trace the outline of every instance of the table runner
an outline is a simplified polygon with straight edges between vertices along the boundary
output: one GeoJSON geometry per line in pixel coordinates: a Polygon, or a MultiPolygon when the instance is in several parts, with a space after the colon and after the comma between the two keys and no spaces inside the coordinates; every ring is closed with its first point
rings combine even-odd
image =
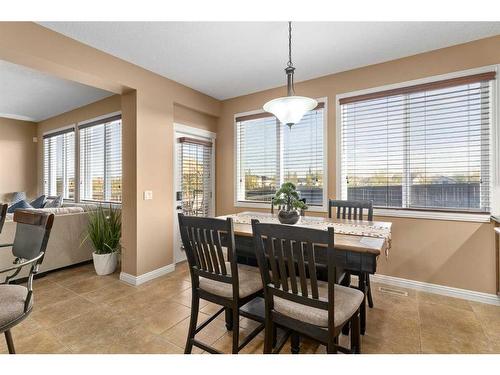
{"type": "MultiPolygon", "coordinates": [[[[385,227],[379,226],[375,223],[359,221],[359,223],[354,221],[346,223],[338,222],[329,222],[325,221],[320,218],[310,217],[301,217],[296,226],[325,230],[329,227],[333,227],[336,234],[353,235],[365,237],[382,238],[387,239],[387,244],[386,255],[391,246],[391,231],[385,227]]],[[[279,224],[279,221],[277,217],[271,217],[267,215],[260,215],[257,213],[251,215],[245,214],[227,215],[220,218],[231,217],[235,224],[251,224],[251,219],[256,219],[263,223],[272,223],[279,224]]]]}

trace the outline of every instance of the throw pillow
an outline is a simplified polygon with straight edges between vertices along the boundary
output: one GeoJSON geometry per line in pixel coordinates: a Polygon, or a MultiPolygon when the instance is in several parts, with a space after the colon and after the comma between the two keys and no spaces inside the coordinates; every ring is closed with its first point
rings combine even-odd
{"type": "Polygon", "coordinates": [[[33,208],[29,203],[24,200],[21,200],[13,204],[8,208],[7,212],[9,213],[13,213],[18,209],[31,209],[33,208]]]}
{"type": "Polygon", "coordinates": [[[44,195],[42,195],[32,201],[30,203],[31,206],[36,209],[40,209],[44,207],[46,200],[46,196],[44,195]]]}
{"type": "Polygon", "coordinates": [[[26,193],[24,192],[14,192],[12,196],[11,203],[13,204],[22,200],[26,200],[26,193]]]}
{"type": "Polygon", "coordinates": [[[63,200],[63,196],[61,195],[59,195],[51,201],[46,203],[44,207],[45,208],[55,208],[62,207],[63,200]]]}

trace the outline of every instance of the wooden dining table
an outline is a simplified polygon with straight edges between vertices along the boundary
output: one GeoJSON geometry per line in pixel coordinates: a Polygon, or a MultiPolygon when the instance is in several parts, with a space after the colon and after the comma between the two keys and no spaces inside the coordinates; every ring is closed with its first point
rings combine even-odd
{"type": "MultiPolygon", "coordinates": [[[[360,290],[366,294],[365,274],[376,274],[377,262],[380,256],[389,256],[391,245],[391,231],[392,223],[388,222],[329,218],[310,216],[303,216],[295,226],[297,226],[327,230],[328,227],[333,226],[335,233],[334,241],[337,255],[343,257],[344,270],[359,273],[361,279],[358,283],[360,290]]],[[[253,266],[257,266],[251,223],[252,218],[264,223],[280,223],[276,214],[251,212],[242,212],[234,214],[218,216],[222,219],[232,217],[234,226],[236,254],[238,258],[238,262],[253,266]]],[[[366,308],[364,302],[361,313],[361,330],[363,334],[366,326],[366,308]]],[[[326,252],[316,251],[320,263],[322,257],[326,263],[326,252]]],[[[220,238],[224,245],[225,239],[220,238]]]]}

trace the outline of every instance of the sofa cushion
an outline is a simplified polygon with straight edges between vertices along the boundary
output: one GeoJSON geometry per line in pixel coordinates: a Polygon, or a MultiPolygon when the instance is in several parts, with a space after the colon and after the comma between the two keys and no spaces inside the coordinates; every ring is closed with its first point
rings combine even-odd
{"type": "MultiPolygon", "coordinates": [[[[26,287],[19,285],[0,285],[0,328],[12,322],[21,317],[24,313],[24,306],[26,299],[28,291],[26,287]]],[[[31,308],[33,299],[32,301],[31,299],[29,308],[31,308]]]]}
{"type": "Polygon", "coordinates": [[[45,204],[46,200],[46,196],[44,195],[42,195],[30,202],[30,204],[33,208],[38,209],[43,208],[45,204]]]}
{"type": "Polygon", "coordinates": [[[63,196],[61,195],[58,196],[52,200],[47,202],[44,207],[45,208],[55,208],[62,207],[63,200],[63,196]]]}
{"type": "Polygon", "coordinates": [[[28,209],[33,208],[29,203],[24,200],[21,200],[13,204],[8,208],[7,212],[9,213],[13,213],[18,209],[28,209]]]}
{"type": "Polygon", "coordinates": [[[72,214],[85,212],[83,208],[81,207],[55,207],[49,208],[45,207],[40,211],[56,214],[54,215],[59,215],[72,214]]]}

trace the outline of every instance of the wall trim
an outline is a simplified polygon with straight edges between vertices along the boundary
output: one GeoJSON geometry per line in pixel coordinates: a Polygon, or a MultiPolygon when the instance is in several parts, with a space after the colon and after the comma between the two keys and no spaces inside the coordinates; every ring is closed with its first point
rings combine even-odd
{"type": "Polygon", "coordinates": [[[406,279],[390,276],[378,274],[370,275],[371,280],[374,282],[426,292],[456,298],[493,305],[500,306],[500,296],[496,296],[498,295],[451,287],[441,285],[406,279]]]}
{"type": "Polygon", "coordinates": [[[136,286],[140,285],[146,282],[167,274],[173,272],[175,269],[175,264],[170,264],[165,266],[146,273],[138,276],[131,275],[127,273],[123,272],[120,273],[120,280],[131,285],[136,286]]]}

